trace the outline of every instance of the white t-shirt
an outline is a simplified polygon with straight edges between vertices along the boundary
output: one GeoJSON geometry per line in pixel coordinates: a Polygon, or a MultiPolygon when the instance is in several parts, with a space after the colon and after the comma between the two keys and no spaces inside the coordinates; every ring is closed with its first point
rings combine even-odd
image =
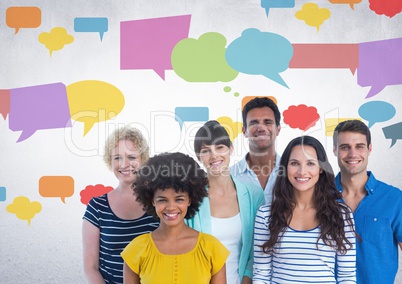
{"type": "Polygon", "coordinates": [[[214,236],[231,252],[226,262],[226,273],[227,283],[234,284],[240,284],[239,273],[238,269],[239,265],[239,258],[241,246],[242,239],[241,238],[241,224],[240,213],[232,217],[226,218],[218,218],[211,216],[212,234],[214,236]]]}

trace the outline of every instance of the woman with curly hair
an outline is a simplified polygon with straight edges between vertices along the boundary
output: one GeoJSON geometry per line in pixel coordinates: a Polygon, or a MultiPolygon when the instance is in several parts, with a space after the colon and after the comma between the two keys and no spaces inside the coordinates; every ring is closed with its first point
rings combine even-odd
{"type": "Polygon", "coordinates": [[[356,283],[356,255],[354,223],[351,211],[344,203],[338,202],[341,196],[335,186],[333,172],[322,144],[316,139],[310,136],[304,136],[293,139],[284,150],[280,163],[280,171],[273,190],[273,201],[271,205],[261,206],[256,216],[254,238],[254,264],[253,283],[356,283]]]}
{"type": "Polygon", "coordinates": [[[138,201],[143,205],[146,212],[160,219],[160,226],[154,231],[136,238],[127,246],[121,254],[124,260],[123,277],[126,284],[139,283],[145,284],[150,283],[201,283],[226,284],[225,262],[230,252],[213,236],[196,231],[185,224],[184,219],[192,218],[197,211],[203,198],[208,195],[205,189],[207,182],[205,172],[199,167],[196,161],[189,156],[181,153],[165,153],[150,158],[147,164],[140,170],[135,184],[133,188],[138,201]]]}

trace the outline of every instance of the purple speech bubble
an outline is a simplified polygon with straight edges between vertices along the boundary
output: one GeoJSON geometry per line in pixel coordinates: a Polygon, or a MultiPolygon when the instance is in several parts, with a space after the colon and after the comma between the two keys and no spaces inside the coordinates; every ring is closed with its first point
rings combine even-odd
{"type": "Polygon", "coordinates": [[[165,70],[172,70],[171,59],[171,54],[174,46],[181,40],[188,37],[191,15],[178,16],[121,22],[120,25],[120,67],[122,70],[135,69],[153,69],[164,81],[165,75],[165,70]]]}
{"type": "Polygon", "coordinates": [[[65,84],[59,83],[54,83],[52,84],[42,85],[12,89],[10,91],[10,101],[9,128],[13,131],[23,131],[17,142],[20,142],[30,137],[39,129],[49,129],[71,127],[70,114],[65,84]]]}
{"type": "Polygon", "coordinates": [[[402,38],[393,39],[363,43],[359,44],[359,63],[357,75],[358,83],[361,87],[372,86],[372,87],[366,97],[367,98],[374,96],[384,89],[388,85],[393,85],[402,84],[402,38]]]}

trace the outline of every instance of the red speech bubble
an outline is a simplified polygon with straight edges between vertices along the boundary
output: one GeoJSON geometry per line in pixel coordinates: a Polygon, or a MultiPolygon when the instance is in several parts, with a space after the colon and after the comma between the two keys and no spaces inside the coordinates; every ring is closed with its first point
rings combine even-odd
{"type": "Polygon", "coordinates": [[[369,8],[377,14],[380,15],[385,15],[391,18],[402,11],[402,1],[398,0],[387,0],[389,1],[381,0],[369,0],[369,4],[370,2],[369,8]]]}
{"type": "Polygon", "coordinates": [[[314,107],[308,107],[303,104],[296,106],[291,106],[283,112],[284,122],[292,128],[298,128],[301,130],[305,131],[314,126],[320,118],[319,114],[317,113],[317,109],[314,107]]]}
{"type": "Polygon", "coordinates": [[[90,200],[94,197],[101,196],[113,190],[113,187],[109,186],[105,186],[101,184],[98,184],[94,186],[90,185],[86,186],[80,193],[81,199],[80,198],[82,204],[86,205],[88,204],[90,200]]]}
{"type": "Polygon", "coordinates": [[[6,11],[6,22],[7,26],[11,28],[15,28],[15,34],[17,34],[20,28],[38,28],[41,24],[41,10],[37,7],[9,7],[6,11]]]}
{"type": "Polygon", "coordinates": [[[42,176],[39,181],[39,192],[42,197],[57,197],[61,198],[62,202],[65,203],[65,198],[73,196],[74,190],[74,179],[69,176],[42,176]]]}
{"type": "Polygon", "coordinates": [[[289,68],[347,68],[351,70],[352,74],[354,74],[359,64],[358,44],[292,44],[294,53],[289,65],[289,68]]]}
{"type": "Polygon", "coordinates": [[[5,120],[10,111],[10,91],[8,90],[0,90],[0,115],[1,113],[4,119],[5,120]]]}

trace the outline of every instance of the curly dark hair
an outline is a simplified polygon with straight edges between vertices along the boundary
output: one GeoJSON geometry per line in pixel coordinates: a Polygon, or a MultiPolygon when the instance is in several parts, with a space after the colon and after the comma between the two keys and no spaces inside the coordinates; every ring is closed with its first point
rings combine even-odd
{"type": "Polygon", "coordinates": [[[280,170],[273,189],[273,200],[271,206],[271,214],[269,218],[269,225],[270,237],[268,241],[264,243],[262,247],[264,252],[273,254],[275,245],[282,236],[292,217],[293,211],[295,207],[295,202],[293,194],[293,188],[287,176],[286,171],[292,149],[299,145],[312,147],[316,150],[319,166],[323,170],[320,174],[319,179],[315,186],[313,197],[316,210],[316,218],[321,228],[320,236],[317,240],[317,247],[319,239],[322,239],[325,244],[333,248],[343,255],[352,247],[351,242],[347,239],[345,235],[343,214],[346,214],[346,218],[348,225],[352,226],[352,221],[349,207],[345,204],[337,201],[343,196],[338,191],[334,182],[334,175],[325,151],[321,143],[313,137],[309,136],[302,136],[294,139],[289,143],[284,151],[280,161],[280,170]]]}
{"type": "Polygon", "coordinates": [[[154,195],[157,190],[173,189],[177,192],[188,192],[191,203],[184,218],[190,219],[194,216],[203,200],[203,198],[208,196],[207,190],[208,182],[205,171],[201,169],[197,162],[188,155],[177,152],[175,153],[163,153],[150,158],[146,164],[139,171],[136,181],[133,185],[133,189],[138,201],[142,204],[145,211],[156,218],[158,218],[152,203],[154,195]]]}

